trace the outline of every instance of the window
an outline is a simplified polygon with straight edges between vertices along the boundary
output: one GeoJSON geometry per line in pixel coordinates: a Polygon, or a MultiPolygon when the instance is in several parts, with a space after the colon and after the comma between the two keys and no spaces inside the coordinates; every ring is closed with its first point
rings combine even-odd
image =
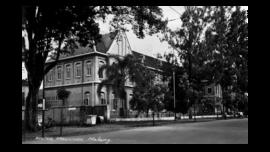
{"type": "Polygon", "coordinates": [[[115,96],[115,93],[112,93],[112,98],[113,108],[111,109],[116,110],[117,110],[117,100],[115,96]]]}
{"type": "Polygon", "coordinates": [[[52,69],[49,73],[49,81],[52,81],[53,79],[53,71],[52,69]]]}
{"type": "Polygon", "coordinates": [[[81,75],[81,63],[76,63],[75,66],[75,75],[76,77],[80,77],[81,75]]]}
{"type": "Polygon", "coordinates": [[[22,92],[22,106],[24,106],[25,102],[25,94],[26,93],[22,92]]]}
{"type": "Polygon", "coordinates": [[[71,68],[70,64],[67,64],[66,67],[66,78],[69,79],[71,78],[71,68]]]}
{"type": "MultiPolygon", "coordinates": [[[[129,94],[129,101],[133,98],[133,94],[129,94]]],[[[130,106],[129,103],[127,108],[130,109],[129,106],[130,106]]]]}
{"type": "Polygon", "coordinates": [[[87,76],[91,76],[92,71],[91,68],[91,61],[87,61],[86,64],[86,74],[87,76]]]}
{"type": "Polygon", "coordinates": [[[62,68],[63,67],[59,66],[57,68],[57,79],[60,80],[61,80],[62,76],[62,68]]]}
{"type": "Polygon", "coordinates": [[[156,74],[156,81],[159,82],[161,81],[160,74],[156,74]]]}
{"type": "MultiPolygon", "coordinates": [[[[104,78],[104,71],[100,72],[99,73],[99,78],[102,78],[100,79],[104,78]]],[[[101,60],[99,63],[99,68],[101,68],[104,64],[103,60],[102,62],[101,60]]]]}
{"type": "Polygon", "coordinates": [[[105,93],[103,92],[101,92],[101,104],[106,104],[105,95],[105,93]]]}
{"type": "Polygon", "coordinates": [[[46,82],[50,81],[49,80],[49,74],[46,74],[46,82]]]}
{"type": "Polygon", "coordinates": [[[85,92],[84,101],[84,103],[82,104],[86,105],[90,105],[90,93],[89,92],[85,92]]]}
{"type": "Polygon", "coordinates": [[[211,90],[212,92],[211,88],[208,88],[207,90],[208,94],[211,94],[211,90]]]}

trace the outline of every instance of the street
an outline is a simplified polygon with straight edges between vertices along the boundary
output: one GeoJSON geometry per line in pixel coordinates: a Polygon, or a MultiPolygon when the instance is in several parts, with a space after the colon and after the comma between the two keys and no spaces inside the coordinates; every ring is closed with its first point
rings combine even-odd
{"type": "Polygon", "coordinates": [[[101,133],[86,135],[76,136],[72,136],[60,138],[36,138],[35,140],[22,142],[25,144],[248,144],[248,119],[247,118],[243,119],[238,119],[220,120],[204,122],[184,123],[171,124],[163,126],[149,127],[142,127],[131,129],[116,131],[101,133]]]}

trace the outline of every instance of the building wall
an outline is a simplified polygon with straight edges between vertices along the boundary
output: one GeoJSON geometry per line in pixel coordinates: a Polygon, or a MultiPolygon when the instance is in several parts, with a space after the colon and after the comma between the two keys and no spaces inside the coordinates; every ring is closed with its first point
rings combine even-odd
{"type": "Polygon", "coordinates": [[[222,96],[222,90],[220,85],[219,84],[215,85],[216,84],[212,84],[205,87],[205,97],[217,97],[221,98],[222,96]],[[209,88],[211,91],[212,92],[208,92],[209,88]]]}
{"type": "MultiPolygon", "coordinates": [[[[101,60],[105,65],[106,63],[106,59],[105,57],[97,56],[86,56],[88,57],[83,57],[64,61],[60,61],[50,72],[46,74],[46,84],[45,82],[46,97],[49,97],[49,100],[55,100],[57,93],[56,95],[57,88],[61,87],[65,87],[68,91],[72,92],[67,100],[69,106],[78,106],[82,105],[85,97],[85,93],[88,92],[90,93],[90,98],[91,98],[90,102],[92,106],[99,105],[101,104],[100,99],[96,93],[98,85],[102,79],[99,78],[98,73],[100,62],[101,60]],[[77,77],[76,76],[76,64],[80,63],[81,76],[77,77]],[[90,75],[87,75],[87,64],[86,64],[89,60],[91,63],[91,70],[90,75]],[[58,67],[62,67],[61,74],[61,80],[57,80],[58,73],[57,70],[58,67]],[[67,70],[66,65],[70,65],[70,78],[67,78],[67,70]],[[53,75],[53,79],[49,82],[49,78],[52,73],[53,75]]],[[[103,93],[107,94],[106,88],[103,88],[103,93]]],[[[105,74],[104,73],[104,77],[103,80],[105,78],[105,74]]]]}
{"type": "MultiPolygon", "coordinates": [[[[53,102],[58,103],[54,105],[61,105],[61,101],[57,100],[57,94],[56,92],[59,87],[64,87],[71,92],[67,101],[67,105],[72,106],[81,106],[85,102],[83,102],[86,97],[84,93],[89,92],[90,94],[90,105],[92,106],[101,105],[101,97],[98,96],[97,91],[98,86],[101,81],[106,78],[105,71],[103,74],[103,78],[99,78],[99,74],[98,72],[102,61],[105,65],[108,61],[110,65],[113,61],[113,59],[108,59],[104,56],[96,54],[92,54],[90,55],[86,55],[74,58],[66,59],[62,60],[46,75],[45,92],[46,99],[53,102]],[[80,64],[81,76],[76,78],[76,65],[78,62],[80,64]],[[87,76],[87,63],[89,60],[91,63],[91,74],[87,76]],[[57,79],[58,73],[56,68],[61,67],[61,79],[59,80],[57,79]],[[67,78],[67,65],[70,65],[70,79],[67,78]],[[50,76],[52,73],[53,79],[49,81],[50,76]]],[[[124,35],[121,39],[121,41],[116,42],[115,39],[108,51],[108,54],[112,54],[125,55],[132,52],[128,42],[127,37],[124,35]]],[[[114,104],[113,106],[112,89],[107,86],[102,88],[102,92],[104,92],[106,102],[109,106],[108,105],[108,110],[112,112],[114,104]]],[[[127,91],[126,104],[127,109],[130,109],[129,101],[131,100],[133,92],[131,88],[135,85],[129,81],[126,84],[127,87],[126,90],[127,91]]],[[[117,114],[119,114],[119,109],[123,106],[119,100],[117,103],[117,108],[115,112],[117,114]]],[[[162,83],[159,76],[156,81],[162,83]]]]}

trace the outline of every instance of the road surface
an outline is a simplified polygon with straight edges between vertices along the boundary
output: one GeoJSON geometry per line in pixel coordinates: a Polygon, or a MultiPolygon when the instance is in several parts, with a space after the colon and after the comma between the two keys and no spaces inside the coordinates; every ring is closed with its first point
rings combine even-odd
{"type": "Polygon", "coordinates": [[[248,144],[248,119],[231,119],[229,120],[220,120],[204,122],[186,123],[179,123],[162,126],[150,127],[141,127],[132,129],[109,132],[77,136],[73,136],[61,138],[36,138],[35,140],[22,142],[24,144],[248,144]]]}

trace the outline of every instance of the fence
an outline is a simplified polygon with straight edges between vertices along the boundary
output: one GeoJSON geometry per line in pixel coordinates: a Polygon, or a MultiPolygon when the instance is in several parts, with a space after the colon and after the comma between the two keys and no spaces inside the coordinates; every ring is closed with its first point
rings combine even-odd
{"type": "Polygon", "coordinates": [[[52,107],[45,112],[45,122],[48,121],[49,118],[53,120],[56,124],[57,125],[61,123],[61,111],[63,116],[62,121],[63,125],[80,125],[84,124],[85,120],[88,115],[92,115],[103,116],[103,118],[106,118],[107,105],[102,105],[100,106],[93,106],[95,107],[89,106],[75,106],[61,107],[63,106],[56,107],[52,107]]]}

